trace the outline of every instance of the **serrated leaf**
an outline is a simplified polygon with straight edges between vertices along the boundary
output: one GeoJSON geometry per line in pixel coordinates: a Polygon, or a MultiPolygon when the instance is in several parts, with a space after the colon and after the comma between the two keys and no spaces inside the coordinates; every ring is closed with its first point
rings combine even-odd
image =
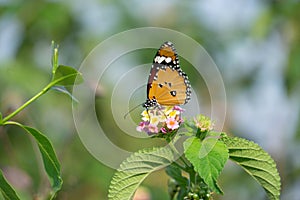
{"type": "Polygon", "coordinates": [[[13,188],[12,188],[3,175],[2,171],[0,169],[0,189],[1,193],[5,200],[18,200],[20,199],[13,188]]]}
{"type": "Polygon", "coordinates": [[[60,65],[59,65],[56,70],[53,76],[52,82],[56,82],[55,85],[64,86],[68,86],[76,84],[79,84],[83,82],[82,76],[80,72],[79,72],[74,68],[68,66],[60,65]]]}
{"type": "Polygon", "coordinates": [[[207,134],[207,137],[219,138],[223,133],[224,135],[224,132],[208,131],[210,132],[207,134]]]}
{"type": "Polygon", "coordinates": [[[221,141],[222,140],[226,145],[229,151],[229,158],[239,165],[250,175],[261,184],[267,194],[269,199],[275,200],[279,200],[281,183],[280,182],[280,177],[276,167],[275,161],[271,158],[269,154],[262,149],[259,145],[251,141],[244,139],[236,137],[231,138],[229,137],[222,137],[221,141]]]}
{"type": "Polygon", "coordinates": [[[163,147],[159,148],[147,149],[134,153],[122,163],[117,171],[113,177],[109,189],[109,194],[108,196],[109,200],[128,200],[132,198],[136,190],[141,183],[147,176],[153,172],[166,166],[173,162],[174,157],[171,149],[167,147],[163,147]]]}
{"type": "Polygon", "coordinates": [[[31,127],[27,126],[25,126],[16,122],[12,122],[9,124],[13,124],[18,126],[24,129],[25,131],[33,136],[37,143],[42,156],[43,161],[45,170],[47,174],[52,188],[53,194],[51,194],[51,199],[55,197],[56,193],[61,189],[63,181],[62,181],[61,177],[60,164],[58,160],[55,152],[51,143],[47,137],[43,134],[37,130],[31,127]]]}
{"type": "Polygon", "coordinates": [[[220,141],[216,138],[207,138],[201,142],[199,138],[195,137],[192,137],[187,139],[184,143],[184,149],[186,158],[193,164],[195,171],[199,173],[200,176],[208,186],[211,189],[215,192],[221,194],[223,193],[221,189],[217,183],[217,179],[225,164],[228,159],[228,151],[224,143],[220,141]]]}

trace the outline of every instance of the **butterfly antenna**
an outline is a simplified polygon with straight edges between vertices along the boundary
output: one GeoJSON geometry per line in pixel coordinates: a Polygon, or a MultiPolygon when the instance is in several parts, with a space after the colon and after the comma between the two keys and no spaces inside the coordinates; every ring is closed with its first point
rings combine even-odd
{"type": "Polygon", "coordinates": [[[129,114],[136,109],[142,105],[144,104],[142,103],[138,105],[131,109],[124,115],[124,118],[125,120],[128,115],[129,114]]]}

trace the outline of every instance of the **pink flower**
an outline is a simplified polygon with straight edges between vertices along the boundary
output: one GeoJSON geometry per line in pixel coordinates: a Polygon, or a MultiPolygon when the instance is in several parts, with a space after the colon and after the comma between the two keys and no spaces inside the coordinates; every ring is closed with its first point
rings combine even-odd
{"type": "Polygon", "coordinates": [[[160,106],[159,108],[155,109],[144,110],[142,113],[142,120],[136,128],[137,131],[141,132],[145,132],[149,135],[154,135],[158,134],[158,136],[160,136],[159,134],[166,134],[170,133],[174,130],[178,129],[180,124],[184,121],[181,117],[182,112],[185,110],[178,106],[171,107],[173,106],[160,106]]]}
{"type": "Polygon", "coordinates": [[[166,134],[167,132],[166,128],[163,127],[159,130],[163,133],[166,134]]]}
{"type": "Polygon", "coordinates": [[[147,124],[150,124],[148,123],[143,121],[139,123],[139,126],[137,126],[136,130],[140,132],[144,131],[144,127],[145,128],[147,124]]]}
{"type": "Polygon", "coordinates": [[[167,118],[166,123],[168,128],[172,130],[177,129],[179,128],[179,124],[178,121],[177,121],[173,118],[167,118]]]}
{"type": "Polygon", "coordinates": [[[140,132],[144,132],[143,131],[150,135],[156,133],[158,133],[158,127],[155,125],[148,123],[150,122],[145,122],[143,121],[139,123],[139,126],[137,126],[136,130],[140,132]]]}
{"type": "Polygon", "coordinates": [[[175,106],[174,105],[173,110],[181,111],[179,112],[184,112],[185,110],[179,106],[175,106]]]}
{"type": "Polygon", "coordinates": [[[149,124],[148,126],[148,130],[145,132],[149,133],[147,134],[158,133],[158,127],[155,125],[149,124]]]}

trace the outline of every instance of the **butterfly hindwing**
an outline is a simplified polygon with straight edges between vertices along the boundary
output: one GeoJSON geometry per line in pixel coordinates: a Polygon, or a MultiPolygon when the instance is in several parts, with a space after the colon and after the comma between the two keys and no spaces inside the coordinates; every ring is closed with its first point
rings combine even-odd
{"type": "Polygon", "coordinates": [[[153,80],[149,89],[148,98],[151,99],[155,98],[159,104],[164,105],[176,105],[183,104],[185,103],[186,95],[186,87],[187,87],[184,82],[184,78],[183,77],[178,75],[178,71],[176,70],[172,70],[171,68],[167,67],[168,68],[158,70],[157,72],[157,76],[156,80],[153,80]]]}

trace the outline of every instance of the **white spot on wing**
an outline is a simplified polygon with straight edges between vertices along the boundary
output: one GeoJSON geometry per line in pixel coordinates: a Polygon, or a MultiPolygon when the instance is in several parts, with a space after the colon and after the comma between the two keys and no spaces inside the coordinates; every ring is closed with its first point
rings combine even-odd
{"type": "Polygon", "coordinates": [[[159,58],[157,62],[160,63],[166,59],[164,58],[166,57],[163,56],[159,57],[159,58]]]}
{"type": "Polygon", "coordinates": [[[171,57],[168,57],[165,59],[166,63],[170,63],[172,61],[171,57]]]}

